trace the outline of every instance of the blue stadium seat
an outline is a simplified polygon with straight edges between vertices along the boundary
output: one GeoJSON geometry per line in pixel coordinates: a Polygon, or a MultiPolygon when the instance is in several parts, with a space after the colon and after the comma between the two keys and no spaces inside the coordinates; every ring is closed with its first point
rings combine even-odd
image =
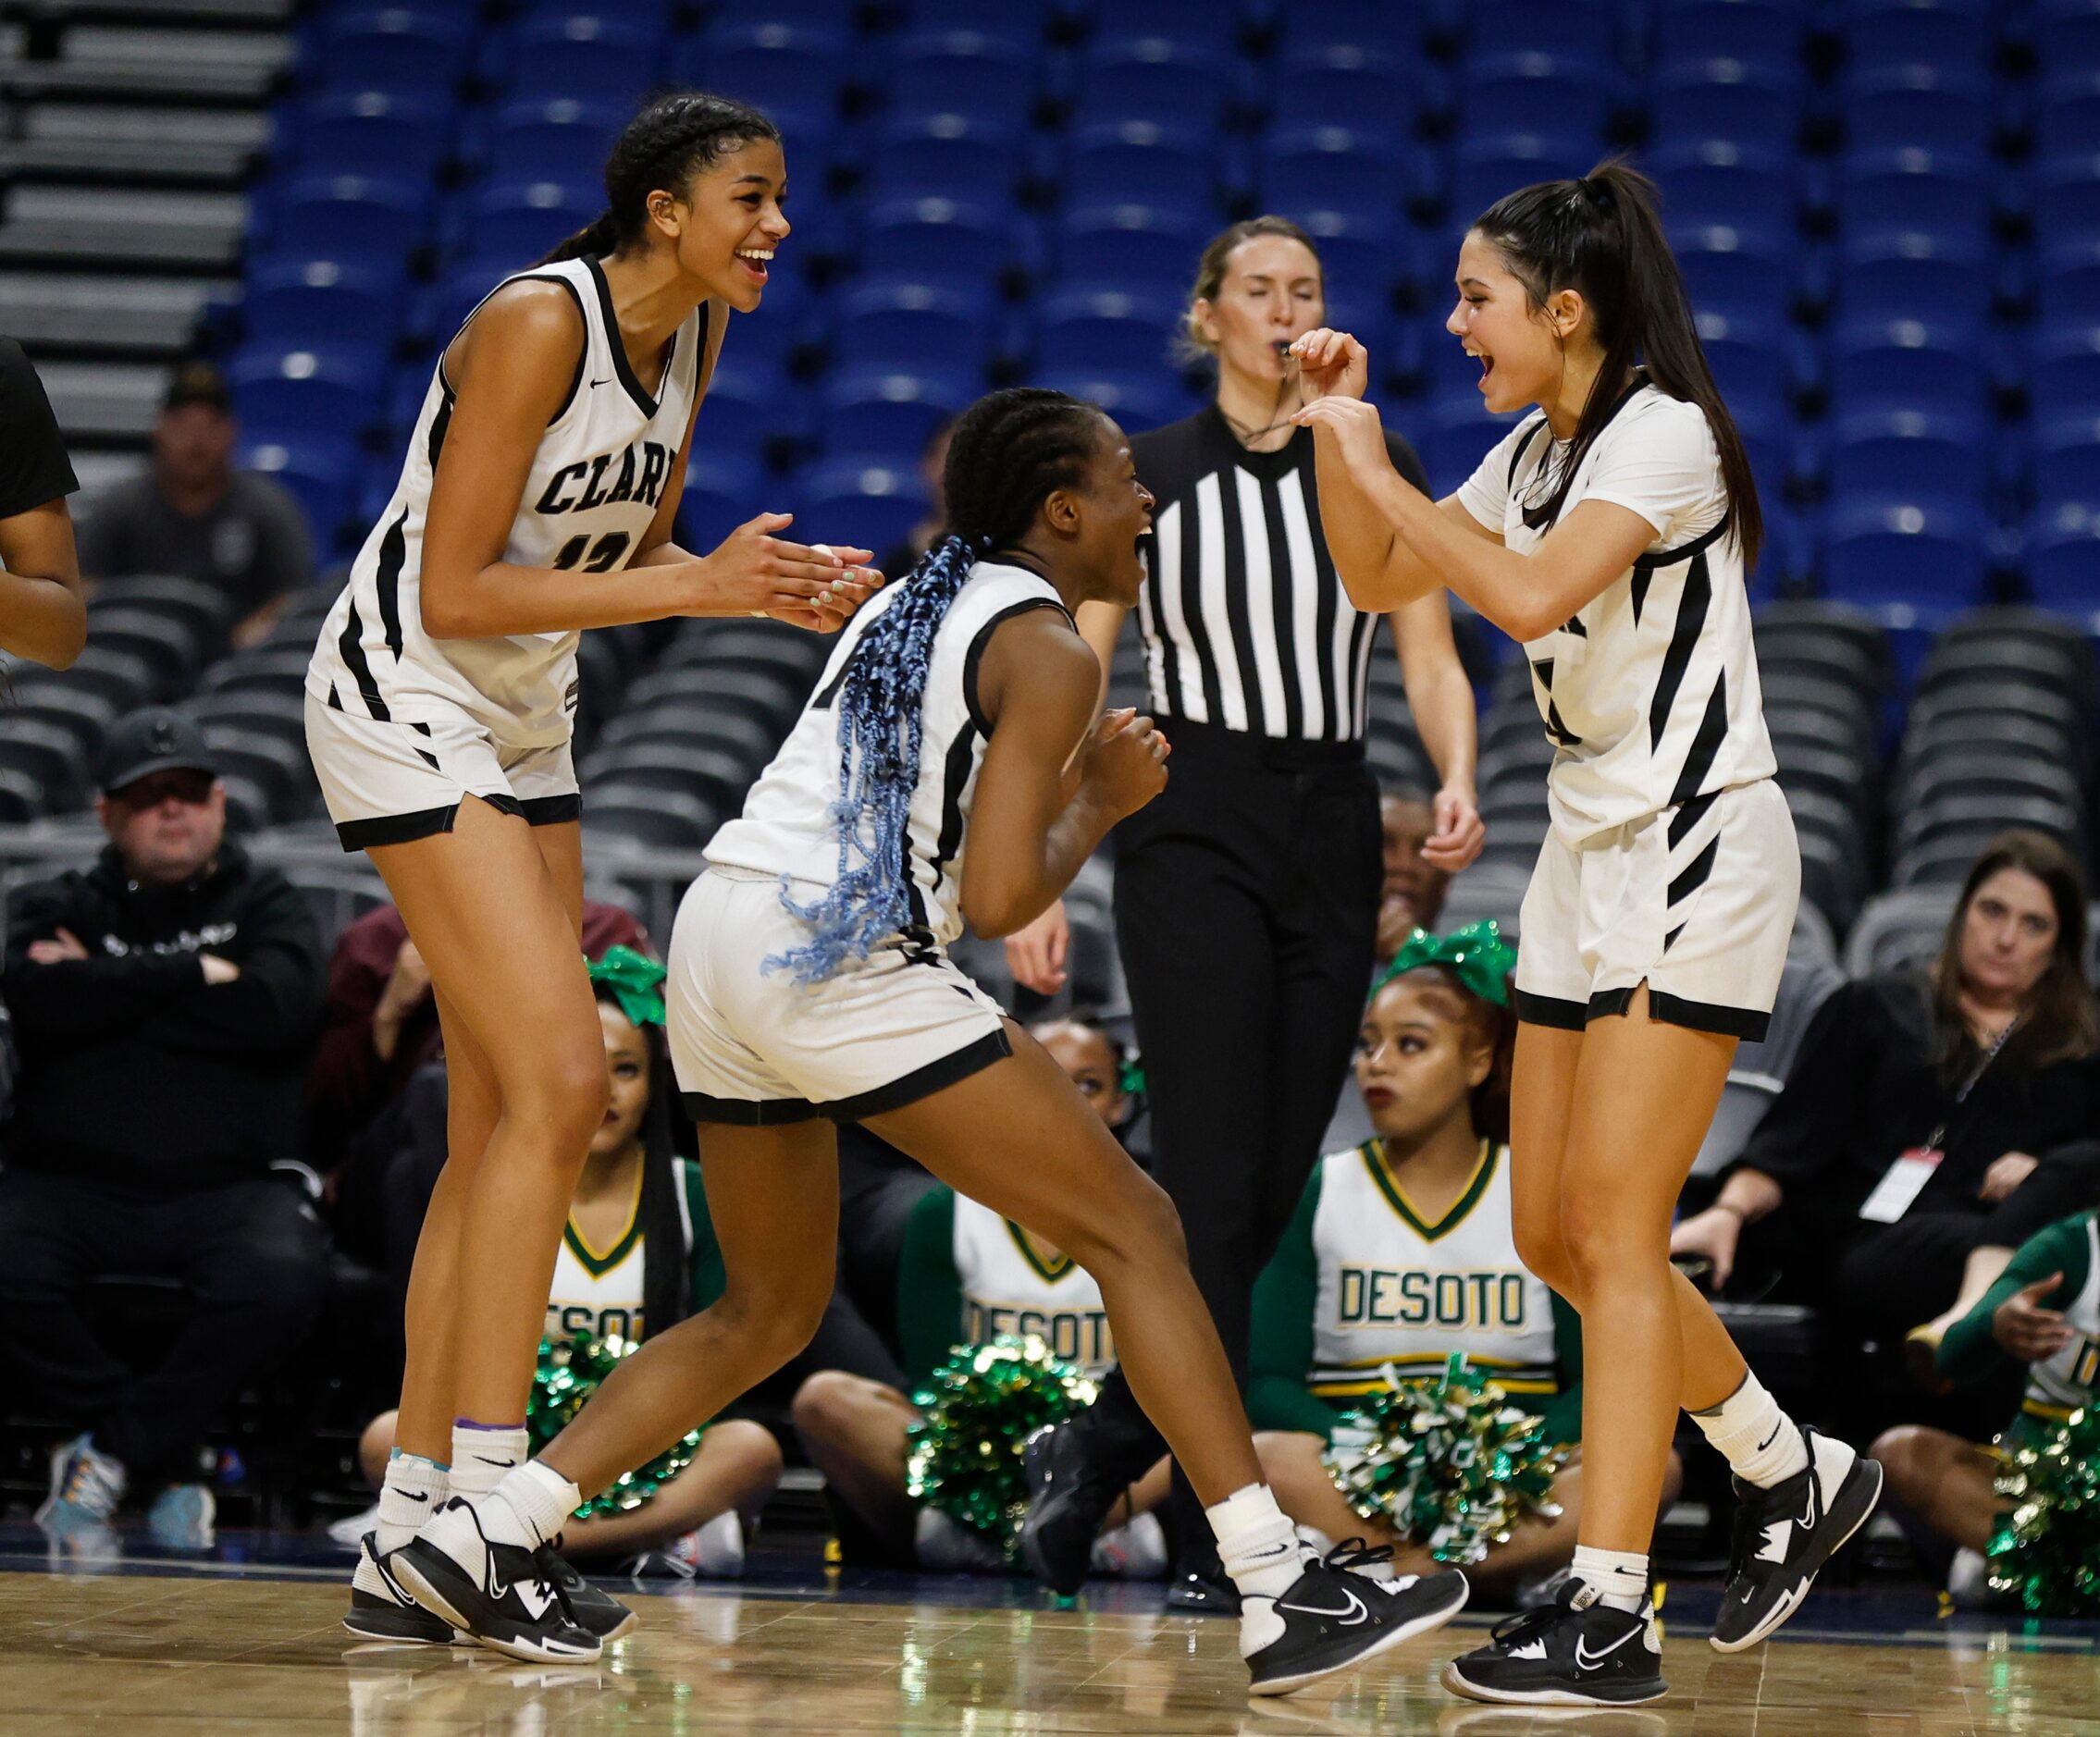
{"type": "Polygon", "coordinates": [[[1702,349],[1724,396],[1731,400],[1745,393],[1768,399],[1785,399],[1795,389],[1794,361],[1789,328],[1782,314],[1737,306],[1726,309],[1710,307],[1698,312],[1697,324],[1702,349]]]}
{"type": "Polygon", "coordinates": [[[2032,477],[2036,498],[2043,500],[2066,499],[2100,500],[2100,406],[2081,412],[2059,413],[2038,421],[2032,432],[2032,477]]]}
{"type": "Polygon", "coordinates": [[[384,410],[385,353],[377,347],[317,344],[265,344],[244,349],[233,357],[227,372],[237,412],[255,439],[259,429],[272,429],[280,439],[293,434],[336,439],[359,436],[384,410]]]}
{"type": "MultiPolygon", "coordinates": [[[[669,32],[680,9],[680,0],[525,0],[515,9],[514,24],[519,28],[545,21],[581,17],[597,18],[617,18],[649,30],[660,36],[669,32]]],[[[767,6],[768,14],[781,22],[793,22],[780,3],[767,6]]]]}
{"type": "Polygon", "coordinates": [[[354,502],[353,490],[359,476],[359,456],[354,443],[319,432],[290,431],[282,433],[250,428],[235,456],[236,465],[268,475],[290,490],[303,505],[323,553],[339,548],[351,529],[344,523],[354,502]]]}
{"type": "Polygon", "coordinates": [[[1913,145],[1874,147],[1848,154],[1840,165],[1839,218],[1841,230],[1856,234],[1872,228],[1893,228],[1936,232],[1946,230],[1978,232],[1987,229],[1994,218],[1993,187],[1999,175],[1987,157],[1972,153],[1913,145]]]}
{"type": "Polygon", "coordinates": [[[428,183],[403,176],[298,175],[278,185],[268,200],[267,239],[271,251],[281,255],[334,256],[353,260],[372,253],[400,264],[428,239],[434,201],[428,183]]]}
{"type": "Polygon", "coordinates": [[[1982,501],[1989,483],[1992,450],[1989,422],[1980,407],[1961,410],[1909,408],[1854,410],[1834,419],[1825,474],[1833,495],[1842,498],[1916,492],[1982,501]]]}
{"type": "Polygon", "coordinates": [[[975,31],[935,31],[911,33],[896,43],[883,86],[889,101],[899,112],[962,113],[994,125],[1019,129],[1028,126],[1039,95],[1038,54],[1032,47],[975,31]]]}
{"type": "Polygon", "coordinates": [[[897,367],[982,367],[991,349],[994,306],[989,291],[970,293],[957,287],[894,280],[863,284],[841,298],[837,310],[836,360],[842,364],[857,363],[897,367]]]}
{"type": "Polygon", "coordinates": [[[866,159],[869,181],[866,196],[932,196],[983,203],[997,210],[1009,205],[1019,169],[1012,128],[994,129],[959,115],[945,115],[896,117],[879,128],[871,142],[866,159]]]}
{"type": "Polygon", "coordinates": [[[1982,154],[1990,152],[1996,126],[1995,99],[1988,68],[1958,64],[1941,66],[1871,66],[1855,68],[1845,80],[1839,99],[1848,146],[1855,151],[1877,147],[1916,145],[1982,154]]]}
{"type": "Polygon", "coordinates": [[[314,172],[431,177],[448,154],[454,117],[450,102],[421,95],[368,90],[321,94],[300,105],[292,122],[299,163],[314,172]]]}
{"type": "Polygon", "coordinates": [[[1097,8],[1094,19],[1096,30],[1104,39],[1147,38],[1199,44],[1225,53],[1234,52],[1241,37],[1239,7],[1211,0],[1109,0],[1097,8]]]}
{"type": "Polygon", "coordinates": [[[1404,61],[1395,54],[1339,43],[1310,43],[1288,48],[1279,61],[1269,125],[1278,130],[1333,126],[1373,130],[1408,130],[1414,104],[1413,68],[1420,61],[1404,61]]]}
{"type": "Polygon", "coordinates": [[[1431,485],[1431,494],[1439,499],[1453,492],[1472,475],[1493,447],[1515,425],[1516,418],[1489,416],[1476,391],[1439,398],[1431,404],[1427,420],[1421,456],[1431,485]]]}
{"type": "Polygon", "coordinates": [[[2036,234],[2044,237],[2068,237],[2100,230],[2100,151],[2060,154],[2035,165],[2030,175],[2032,221],[2036,234]]]}
{"type": "Polygon", "coordinates": [[[1467,60],[1462,73],[1464,126],[1467,134],[1498,133],[1524,130],[1563,134],[1597,144],[1601,138],[1622,83],[1614,68],[1599,55],[1527,52],[1496,53],[1467,60]]]}
{"type": "Polygon", "coordinates": [[[511,269],[524,269],[565,238],[596,220],[604,208],[604,192],[593,185],[538,180],[494,179],[474,189],[457,213],[461,232],[451,253],[460,258],[508,259],[515,262],[511,269]]]}
{"type": "Polygon", "coordinates": [[[1085,124],[1075,130],[1063,184],[1068,201],[1074,205],[1099,204],[1137,197],[1157,203],[1209,212],[1218,201],[1219,155],[1209,137],[1192,128],[1141,119],[1085,124]]]}
{"type": "MultiPolygon", "coordinates": [[[[1496,44],[1520,44],[1526,50],[1560,55],[1598,56],[1616,62],[1623,52],[1627,12],[1611,0],[1470,0],[1464,11],[1474,54],[1490,51],[1496,44]]],[[[1290,28],[1296,31],[1313,20],[1300,21],[1295,6],[1290,9],[1290,28]]]]}
{"type": "Polygon", "coordinates": [[[994,287],[1015,255],[1007,211],[983,203],[927,196],[886,200],[867,213],[856,255],[863,272],[873,277],[914,277],[926,281],[959,280],[971,286],[994,287]]]}
{"type": "MultiPolygon", "coordinates": [[[[1039,47],[1050,30],[1052,19],[1065,9],[1054,0],[1002,0],[995,18],[987,20],[983,0],[906,0],[900,10],[907,27],[919,31],[968,31],[989,34],[1024,47],[1039,47]]],[[[837,0],[840,5],[854,6],[858,0],[837,0]]]]}
{"type": "Polygon", "coordinates": [[[435,350],[424,352],[396,367],[386,388],[388,407],[385,427],[389,463],[398,471],[402,449],[419,416],[431,382],[437,360],[435,350]]]}
{"type": "Polygon", "coordinates": [[[1775,501],[1781,499],[1798,467],[1796,461],[1795,424],[1785,405],[1780,400],[1741,392],[1731,399],[1729,408],[1761,492],[1775,501]]]}
{"type": "Polygon", "coordinates": [[[1224,50],[1199,41],[1119,34],[1098,39],[1090,46],[1077,73],[1079,102],[1076,120],[1138,118],[1192,127],[1206,132],[1217,122],[1236,96],[1234,63],[1224,50]]]}
{"type": "Polygon", "coordinates": [[[882,454],[901,464],[916,465],[932,434],[980,396],[982,377],[972,370],[923,368],[906,370],[873,364],[835,370],[824,383],[821,401],[824,444],[832,450],[860,454],[882,454]]]}
{"type": "Polygon", "coordinates": [[[1433,266],[1424,256],[1416,231],[1397,229],[1390,221],[1364,221],[1348,212],[1317,205],[1309,207],[1285,205],[1278,213],[1298,222],[1314,240],[1328,291],[1373,296],[1386,302],[1399,286],[1420,290],[1427,283],[1440,296],[1449,262],[1439,256],[1433,266]]]}
{"type": "Polygon", "coordinates": [[[1979,406],[1985,402],[1990,385],[1984,328],[1975,322],[1897,318],[1859,312],[1835,322],[1830,340],[1832,401],[1847,408],[1884,404],[1979,406]]]}
{"type": "Polygon", "coordinates": [[[1059,230],[1057,254],[1061,275],[1071,281],[1123,281],[1134,288],[1180,289],[1192,279],[1197,260],[1210,235],[1210,226],[1192,216],[1185,207],[1171,204],[1103,203],[1069,209],[1059,230]]]}
{"type": "Polygon", "coordinates": [[[1150,372],[1167,366],[1181,310],[1176,301],[1165,295],[1129,294],[1118,287],[1071,286],[1049,295],[1042,303],[1037,351],[1038,366],[1044,368],[1150,372]]]}
{"type": "Polygon", "coordinates": [[[1715,138],[1792,152],[1799,130],[1806,80],[1799,68],[1785,68],[1743,60],[1705,55],[1661,65],[1653,80],[1651,97],[1652,139],[1655,145],[1715,138]]]}
{"type": "Polygon", "coordinates": [[[435,347],[448,344],[480,302],[506,276],[520,268],[520,261],[507,258],[469,260],[448,270],[439,282],[414,294],[408,313],[409,336],[435,347]]]}
{"type": "Polygon", "coordinates": [[[761,512],[790,511],[791,488],[769,478],[761,466],[750,457],[710,448],[694,451],[689,462],[676,521],[679,546],[696,553],[710,551],[739,525],[761,512]]]}
{"type": "Polygon", "coordinates": [[[1290,36],[1304,40],[1327,42],[1407,55],[1418,55],[1426,8],[1392,5],[1390,0],[1294,0],[1284,20],[1290,36]]]}
{"type": "Polygon", "coordinates": [[[2030,520],[2023,545],[2029,595],[2041,607],[2087,612],[2100,611],[2100,502],[2067,501],[2047,504],[2030,520]]]}
{"type": "Polygon", "coordinates": [[[2042,0],[2034,8],[2033,43],[2036,65],[2048,69],[2100,68],[2100,0],[2042,0]]]}
{"type": "Polygon", "coordinates": [[[476,31],[472,18],[443,10],[407,6],[335,10],[314,34],[303,70],[309,85],[337,90],[376,89],[409,92],[427,92],[447,99],[468,68],[476,31]]]}
{"type": "Polygon", "coordinates": [[[1666,146],[1647,156],[1641,166],[1657,181],[1668,219],[1681,223],[1794,227],[1798,217],[1797,171],[1793,156],[1768,147],[1711,138],[1666,146]]]}
{"type": "Polygon", "coordinates": [[[1133,371],[1076,367],[1044,370],[1035,376],[1041,385],[1100,405],[1127,433],[1142,432],[1192,415],[1204,402],[1179,376],[1168,370],[1133,371]]]}
{"type": "Polygon", "coordinates": [[[1850,66],[1915,65],[1989,68],[1996,50],[1997,31],[1988,0],[1848,0],[1843,10],[1843,37],[1850,66]]]}
{"type": "Polygon", "coordinates": [[[1982,322],[1991,312],[1996,259],[1986,234],[1935,234],[1915,230],[1884,229],[1847,238],[1842,249],[1839,275],[1847,308],[1886,315],[1982,322]]]}
{"type": "Polygon", "coordinates": [[[512,95],[520,98],[574,98],[632,105],[661,80],[662,34],[646,23],[611,9],[529,20],[514,31],[510,80],[512,95]]]}
{"type": "Polygon", "coordinates": [[[326,259],[278,259],[257,266],[251,272],[242,314],[250,342],[297,345],[390,345],[400,323],[403,273],[401,260],[362,264],[326,259]]]}
{"type": "Polygon", "coordinates": [[[1765,67],[1791,78],[1801,64],[1805,9],[1795,0],[1662,0],[1653,9],[1656,23],[1655,59],[1658,66],[1719,57],[1765,67]]]}
{"type": "Polygon", "coordinates": [[[1587,174],[1600,154],[1594,142],[1561,135],[1523,131],[1468,139],[1465,150],[1455,154],[1449,211],[1453,230],[1470,223],[1502,197],[1526,185],[1587,174]]]}
{"type": "Polygon", "coordinates": [[[1798,249],[1794,234],[1779,228],[1745,225],[1673,225],[1670,236],[1695,309],[1784,313],[1792,307],[1798,290],[1798,249]]]}
{"type": "Polygon", "coordinates": [[[1394,166],[1407,154],[1404,141],[1399,133],[1355,130],[1337,126],[1273,134],[1258,154],[1264,205],[1274,210],[1316,206],[1398,226],[1405,187],[1394,166]]]}
{"type": "Polygon", "coordinates": [[[2100,411],[2100,317],[2044,325],[2033,339],[2028,379],[2033,410],[2042,414],[2073,410],[2100,411]]]}
{"type": "Polygon", "coordinates": [[[695,448],[712,453],[757,453],[772,438],[793,436],[799,421],[798,393],[784,372],[775,366],[735,359],[734,346],[724,352],[710,383],[697,425],[695,448]]]}
{"type": "Polygon", "coordinates": [[[779,23],[724,29],[674,45],[672,56],[673,70],[679,79],[756,105],[772,115],[775,109],[835,115],[841,90],[851,81],[855,71],[853,41],[839,31],[779,23]]]}
{"type": "Polygon", "coordinates": [[[2100,153],[2100,67],[2084,66],[2045,75],[2035,119],[2036,154],[2044,160],[2060,155],[2100,153]]]}
{"type": "Polygon", "coordinates": [[[904,541],[925,512],[928,505],[916,468],[911,463],[898,463],[883,454],[866,458],[846,456],[827,461],[803,471],[795,495],[797,529],[831,544],[857,544],[881,553],[904,541]]]}
{"type": "Polygon", "coordinates": [[[482,152],[488,172],[502,177],[581,182],[600,176],[607,155],[630,113],[624,105],[559,97],[508,101],[500,106],[486,129],[482,152]]]}
{"type": "Polygon", "coordinates": [[[1840,499],[1825,514],[1822,561],[1827,593],[1834,597],[1864,605],[1897,603],[1939,610],[1960,608],[1983,599],[1988,524],[1981,510],[1963,502],[1898,499],[1840,499]]]}
{"type": "Polygon", "coordinates": [[[862,16],[868,9],[864,0],[768,0],[763,11],[770,21],[795,28],[814,31],[850,39],[859,27],[862,16]]]}
{"type": "Polygon", "coordinates": [[[2038,293],[2041,315],[2053,322],[2075,319],[2100,319],[2100,233],[2092,232],[2053,244],[2044,243],[2038,293]]]}

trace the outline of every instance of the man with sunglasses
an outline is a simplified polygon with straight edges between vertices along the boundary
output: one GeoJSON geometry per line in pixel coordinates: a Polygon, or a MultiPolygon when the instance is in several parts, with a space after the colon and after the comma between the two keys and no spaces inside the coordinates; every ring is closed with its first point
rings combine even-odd
{"type": "Polygon", "coordinates": [[[303,1190],[269,1171],[273,1162],[299,1157],[303,1068],[317,1020],[325,976],[321,935],[302,894],[226,837],[226,795],[200,730],[180,712],[152,708],[113,725],[101,753],[99,814],[110,842],[93,866],[19,889],[9,902],[3,990],[22,1057],[0,1183],[0,1312],[15,1346],[19,1398],[40,1412],[77,1419],[86,1431],[53,1453],[51,1494],[37,1517],[56,1540],[82,1554],[101,1554],[113,1545],[110,1521],[128,1489],[154,1492],[148,1525],[162,1543],[203,1547],[211,1542],[213,1497],[197,1475],[199,1441],[231,1398],[300,1342],[321,1307],[328,1272],[326,1239],[303,1190]],[[116,1275],[175,1281],[184,1292],[182,1326],[159,1359],[142,1368],[138,1349],[99,1340],[81,1304],[93,1280],[116,1275]]]}

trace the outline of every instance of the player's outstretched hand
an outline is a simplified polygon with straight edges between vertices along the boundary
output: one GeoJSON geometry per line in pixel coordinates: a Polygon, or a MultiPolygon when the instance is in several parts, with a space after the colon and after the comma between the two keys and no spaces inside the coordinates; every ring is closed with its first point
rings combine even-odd
{"type": "Polygon", "coordinates": [[[1166,761],[1171,750],[1167,738],[1158,732],[1152,720],[1128,708],[1107,711],[1089,739],[1081,782],[1106,808],[1119,818],[1137,811],[1164,790],[1167,778],[1166,761]]]}
{"type": "Polygon", "coordinates": [[[1367,388],[1368,361],[1365,347],[1351,334],[1322,327],[1302,335],[1290,348],[1290,354],[1299,362],[1304,400],[1310,402],[1331,397],[1362,400],[1367,388]]]}
{"type": "Polygon", "coordinates": [[[1477,857],[1485,841],[1485,829],[1472,791],[1448,785],[1438,792],[1433,802],[1435,831],[1420,848],[1424,860],[1448,873],[1455,873],[1469,866],[1477,857]]]}
{"type": "Polygon", "coordinates": [[[1303,407],[1289,419],[1297,425],[1314,428],[1315,433],[1333,436],[1351,475],[1362,486],[1369,483],[1380,474],[1394,474],[1380,418],[1377,408],[1358,398],[1325,397],[1303,407]]]}
{"type": "Polygon", "coordinates": [[[699,579],[693,603],[686,612],[698,615],[764,615],[817,632],[836,629],[881,583],[882,575],[865,565],[873,556],[869,549],[802,545],[775,536],[793,522],[792,514],[762,513],[735,529],[714,551],[695,563],[699,579]]]}
{"type": "Polygon", "coordinates": [[[1055,994],[1068,979],[1070,925],[1062,899],[1053,903],[1036,920],[1004,939],[1009,970],[1016,982],[1042,995],[1055,994]]]}

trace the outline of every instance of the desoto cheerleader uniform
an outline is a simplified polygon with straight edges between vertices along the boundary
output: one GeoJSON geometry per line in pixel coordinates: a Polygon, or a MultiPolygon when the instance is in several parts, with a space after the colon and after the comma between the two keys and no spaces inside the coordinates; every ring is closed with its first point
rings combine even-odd
{"type": "MultiPolygon", "coordinates": [[[[1711,428],[1698,405],[1671,398],[1640,378],[1624,393],[1575,472],[1560,511],[1608,499],[1642,516],[1656,532],[1649,550],[1566,622],[1523,647],[1554,758],[1548,781],[1551,825],[1523,905],[1514,990],[1521,1019],[1579,1031],[1589,1018],[1624,1012],[1639,984],[1648,982],[1651,1018],[1756,1041],[1764,1036],[1784,966],[1799,890],[1799,853],[1764,722],[1743,567],[1711,428]]],[[[1548,514],[1568,454],[1539,413],[1526,419],[1492,450],[1458,496],[1472,516],[1521,553],[1536,549],[1557,522],[1548,514]]]]}
{"type": "MultiPolygon", "coordinates": [[[[393,497],[353,562],[349,581],[321,631],[306,680],[305,733],[321,789],[345,851],[399,844],[451,831],[462,798],[470,794],[537,825],[576,819],[581,804],[569,748],[577,691],[575,631],[440,641],[424,631],[419,567],[432,483],[456,399],[439,356],[393,497]]],[[[599,573],[623,569],[650,526],[690,425],[708,339],[706,309],[697,309],[675,331],[660,380],[645,385],[630,365],[600,263],[588,257],[537,267],[503,280],[559,282],[577,302],[586,338],[564,402],[541,436],[501,559],[518,565],[599,573]]]]}

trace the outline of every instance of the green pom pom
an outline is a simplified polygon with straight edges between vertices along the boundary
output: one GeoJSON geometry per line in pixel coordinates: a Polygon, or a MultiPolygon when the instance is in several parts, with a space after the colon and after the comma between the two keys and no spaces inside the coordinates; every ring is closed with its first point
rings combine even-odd
{"type": "Polygon", "coordinates": [[[1995,1487],[2007,1504],[1988,1549],[1992,1588],[2016,1595],[2024,1610],[2036,1616],[2083,1619],[2100,1617],[2100,1410],[2086,1408],[2044,1433],[2017,1433],[2001,1443],[2004,1461],[1995,1487]]]}
{"type": "Polygon", "coordinates": [[[1013,1561],[1028,1497],[1021,1459],[1023,1443],[1037,1430],[1063,1421],[1092,1405],[1098,1389],[1078,1368],[1055,1358],[1040,1337],[1004,1336],[976,1347],[957,1347],[912,1398],[924,1415],[908,1427],[908,1493],[987,1536],[1013,1561]]]}
{"type": "Polygon", "coordinates": [[[1437,1560],[1463,1566],[1480,1562],[1492,1544],[1507,1543],[1514,1525],[1527,1513],[1551,1518],[1562,1511],[1550,1497],[1553,1478],[1566,1460],[1566,1448],[1547,1439],[1541,1420],[1510,1402],[1503,1390],[1454,1356],[1444,1377],[1402,1381],[1389,1364],[1385,1372],[1389,1390],[1367,1397],[1338,1423],[1323,1460],[1337,1487],[1360,1517],[1387,1523],[1406,1543],[1427,1546],[1437,1560]]]}
{"type": "MultiPolygon", "coordinates": [[[[526,1421],[533,1453],[541,1452],[576,1415],[588,1397],[622,1360],[638,1349],[638,1342],[613,1336],[600,1338],[578,1335],[565,1341],[541,1341],[526,1421]]],[[[643,1505],[694,1460],[705,1428],[692,1431],[646,1465],[629,1472],[574,1511],[577,1519],[630,1511],[643,1505]]]]}

